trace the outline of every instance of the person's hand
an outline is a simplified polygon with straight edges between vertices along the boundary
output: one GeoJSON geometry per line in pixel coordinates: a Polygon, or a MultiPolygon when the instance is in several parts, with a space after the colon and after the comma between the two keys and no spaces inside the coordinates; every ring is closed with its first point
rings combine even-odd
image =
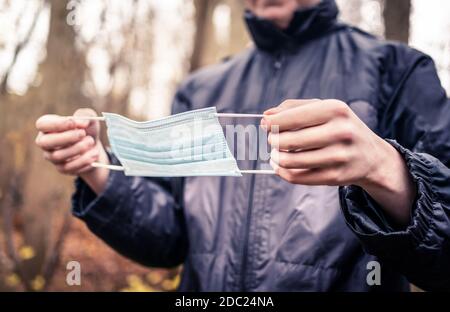
{"type": "Polygon", "coordinates": [[[335,100],[287,100],[277,107],[266,112],[261,124],[270,130],[274,126],[278,126],[279,133],[270,133],[268,139],[273,148],[271,154],[271,163],[277,173],[283,178],[292,183],[315,185],[334,185],[363,184],[365,180],[375,179],[371,176],[378,174],[379,166],[386,159],[386,154],[394,149],[390,145],[372,132],[352,111],[345,103],[335,100]]]}
{"type": "MultiPolygon", "coordinates": [[[[106,182],[108,171],[97,169],[92,167],[92,163],[96,162],[109,163],[107,155],[99,139],[100,129],[100,125],[98,121],[91,121],[54,115],[44,115],[37,120],[36,127],[39,132],[36,139],[36,143],[43,151],[44,158],[52,163],[60,173],[64,174],[81,176],[96,191],[100,191],[106,182]]],[[[87,116],[92,117],[98,115],[91,109],[80,109],[75,112],[74,116],[80,117],[87,116]]]]}
{"type": "Polygon", "coordinates": [[[395,198],[393,202],[401,205],[401,198],[403,195],[405,209],[400,212],[398,216],[403,221],[408,218],[415,193],[415,188],[404,161],[396,149],[369,129],[353,112],[346,103],[336,100],[287,100],[276,108],[266,111],[261,123],[270,133],[268,139],[273,148],[271,155],[271,164],[277,174],[284,179],[292,183],[310,185],[333,185],[337,186],[354,185],[362,187],[382,205],[393,205],[388,202],[395,198]],[[272,129],[278,129],[279,133],[275,133],[272,129]]]}

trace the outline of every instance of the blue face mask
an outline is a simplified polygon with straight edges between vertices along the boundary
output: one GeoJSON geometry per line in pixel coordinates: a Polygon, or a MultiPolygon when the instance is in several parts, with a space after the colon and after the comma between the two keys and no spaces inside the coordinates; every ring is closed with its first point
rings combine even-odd
{"type": "Polygon", "coordinates": [[[103,113],[107,126],[107,133],[112,150],[121,163],[126,175],[156,177],[162,176],[166,177],[189,176],[242,176],[238,166],[228,147],[222,128],[217,117],[215,107],[186,112],[153,121],[143,122],[136,122],[116,114],[103,113]]]}

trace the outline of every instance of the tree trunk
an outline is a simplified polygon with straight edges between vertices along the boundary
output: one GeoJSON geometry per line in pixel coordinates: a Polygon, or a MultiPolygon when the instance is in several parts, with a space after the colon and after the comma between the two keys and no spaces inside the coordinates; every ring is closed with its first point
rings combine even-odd
{"type": "Polygon", "coordinates": [[[398,41],[408,43],[409,39],[410,24],[411,0],[384,0],[384,12],[383,12],[385,27],[385,35],[386,39],[398,41]]]}
{"type": "MultiPolygon", "coordinates": [[[[75,34],[73,28],[66,23],[67,12],[66,7],[67,1],[57,0],[46,0],[51,6],[50,30],[47,45],[47,57],[39,69],[41,84],[37,87],[32,86],[24,96],[6,94],[0,95],[0,115],[2,116],[0,126],[3,153],[0,163],[0,193],[8,195],[0,199],[1,210],[12,209],[15,222],[15,233],[20,231],[23,236],[23,244],[32,247],[34,256],[21,264],[26,279],[32,280],[41,275],[47,259],[52,252],[55,239],[55,221],[61,221],[64,215],[70,208],[69,198],[72,187],[72,179],[58,174],[53,166],[44,161],[42,154],[35,146],[34,141],[37,134],[34,124],[37,118],[43,114],[72,114],[76,108],[89,106],[90,102],[82,93],[82,85],[84,80],[85,66],[84,56],[75,48],[75,34]],[[14,196],[13,200],[4,201],[10,196],[14,196]]],[[[13,220],[3,220],[3,222],[13,222],[13,220]]],[[[17,250],[21,246],[15,246],[17,250]]]]}
{"type": "Polygon", "coordinates": [[[237,53],[243,49],[248,44],[249,40],[243,20],[243,13],[244,7],[242,1],[238,0],[194,0],[196,13],[195,24],[196,30],[194,38],[194,46],[191,61],[190,71],[193,71],[203,66],[212,64],[218,62],[223,58],[237,53]],[[213,20],[215,8],[220,4],[226,4],[230,9],[230,23],[229,33],[230,41],[221,45],[216,40],[213,20]]]}
{"type": "Polygon", "coordinates": [[[195,12],[195,32],[194,39],[193,50],[190,63],[190,71],[194,71],[201,66],[201,62],[203,51],[203,47],[205,39],[206,28],[208,27],[208,0],[194,0],[195,12]]]}

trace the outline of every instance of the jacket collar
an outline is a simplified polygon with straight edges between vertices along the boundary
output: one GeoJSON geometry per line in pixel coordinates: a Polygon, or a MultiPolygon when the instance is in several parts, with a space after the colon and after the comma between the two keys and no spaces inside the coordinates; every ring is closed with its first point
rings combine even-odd
{"type": "Polygon", "coordinates": [[[269,21],[258,17],[248,10],[245,13],[245,21],[255,44],[259,49],[271,52],[284,49],[289,49],[299,45],[309,40],[313,39],[337,28],[337,18],[339,11],[334,0],[323,0],[317,5],[310,8],[297,10],[289,27],[285,30],[281,30],[269,21]]]}

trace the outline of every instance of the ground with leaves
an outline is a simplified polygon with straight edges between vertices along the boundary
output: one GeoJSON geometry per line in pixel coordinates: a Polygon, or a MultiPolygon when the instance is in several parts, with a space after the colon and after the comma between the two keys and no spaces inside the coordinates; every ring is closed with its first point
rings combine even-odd
{"type": "MultiPolygon", "coordinates": [[[[179,283],[179,279],[178,270],[172,270],[150,269],[139,265],[121,256],[99,239],[92,234],[81,221],[74,219],[61,251],[61,258],[58,264],[53,278],[48,288],[49,291],[171,291],[175,290],[179,283]],[[71,261],[78,261],[81,266],[81,286],[69,286],[66,282],[66,276],[68,272],[66,269],[66,264],[71,261]]],[[[4,277],[7,285],[15,290],[20,290],[20,280],[14,273],[4,277]]],[[[34,257],[34,252],[31,247],[25,246],[18,251],[22,261],[29,261],[34,257]]],[[[38,292],[46,282],[37,276],[32,282],[32,287],[38,292]]]]}

